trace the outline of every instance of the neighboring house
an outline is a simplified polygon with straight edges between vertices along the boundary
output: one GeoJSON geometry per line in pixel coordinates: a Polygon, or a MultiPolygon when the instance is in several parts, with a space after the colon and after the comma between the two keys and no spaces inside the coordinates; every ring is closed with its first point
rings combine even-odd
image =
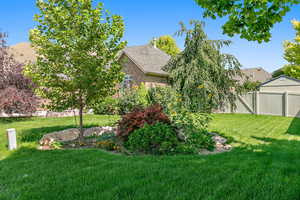
{"type": "MultiPolygon", "coordinates": [[[[126,73],[125,80],[127,83],[140,85],[140,83],[144,83],[148,87],[152,87],[158,85],[163,85],[167,84],[168,73],[163,71],[161,68],[167,64],[171,57],[167,54],[159,49],[150,45],[144,45],[142,46],[138,46],[126,47],[122,52],[119,59],[120,59],[122,66],[122,71],[126,73]]],[[[14,57],[17,61],[22,63],[27,62],[34,62],[36,59],[36,55],[29,42],[25,43],[20,43],[10,47],[9,51],[14,57]]]]}
{"type": "MultiPolygon", "coordinates": [[[[147,45],[136,46],[126,47],[121,53],[119,58],[121,62],[122,67],[122,71],[126,73],[124,84],[127,85],[131,85],[144,83],[147,87],[151,87],[159,85],[166,85],[168,81],[168,73],[161,69],[167,64],[171,57],[167,54],[159,49],[149,44],[147,45]]],[[[14,56],[16,60],[23,63],[28,61],[33,62],[36,60],[36,55],[33,49],[29,43],[20,43],[10,47],[10,51],[14,56]]],[[[253,82],[258,82],[262,83],[268,81],[273,76],[262,68],[249,68],[247,69],[242,69],[242,73],[246,76],[240,77],[236,77],[236,80],[240,81],[240,83],[244,83],[247,79],[253,82]]]]}
{"type": "Polygon", "coordinates": [[[259,86],[259,91],[264,92],[280,92],[284,93],[285,92],[289,92],[300,93],[300,80],[286,76],[287,75],[282,75],[278,77],[277,77],[263,83],[259,86]]]}
{"type": "Polygon", "coordinates": [[[257,82],[262,83],[267,81],[271,79],[272,77],[272,75],[268,72],[262,68],[258,67],[260,68],[251,68],[243,69],[241,70],[244,75],[243,77],[236,77],[236,81],[237,80],[241,83],[243,83],[248,80],[252,82],[257,82]]]}
{"type": "Polygon", "coordinates": [[[132,84],[137,84],[144,83],[147,87],[151,87],[159,85],[166,85],[167,83],[168,73],[162,70],[162,67],[167,64],[171,57],[167,54],[159,49],[150,45],[145,45],[141,46],[126,47],[123,51],[120,57],[121,65],[122,63],[123,70],[126,74],[125,81],[132,81],[132,84]]]}
{"type": "Polygon", "coordinates": [[[14,59],[20,63],[35,62],[36,60],[36,56],[35,52],[31,46],[31,44],[27,42],[22,42],[24,43],[19,43],[15,45],[9,47],[9,52],[14,58],[14,59]]]}

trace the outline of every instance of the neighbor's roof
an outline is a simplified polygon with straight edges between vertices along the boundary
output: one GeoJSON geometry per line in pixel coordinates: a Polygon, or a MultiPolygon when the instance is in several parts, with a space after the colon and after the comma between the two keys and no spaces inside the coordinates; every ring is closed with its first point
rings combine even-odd
{"type": "Polygon", "coordinates": [[[9,47],[9,52],[15,59],[17,61],[20,63],[33,62],[37,61],[36,60],[36,55],[34,50],[29,42],[23,42],[9,47]]]}
{"type": "Polygon", "coordinates": [[[247,79],[253,82],[257,82],[257,81],[262,83],[263,82],[270,80],[272,77],[272,75],[268,72],[262,68],[246,68],[248,69],[243,69],[241,70],[242,72],[245,76],[243,77],[236,77],[236,80],[240,81],[242,83],[246,81],[247,79]]]}
{"type": "Polygon", "coordinates": [[[151,45],[144,45],[142,46],[137,46],[127,47],[123,50],[123,54],[124,53],[146,74],[151,74],[162,75],[166,76],[169,74],[161,69],[167,64],[171,57],[167,54],[159,49],[154,47],[151,45]]]}

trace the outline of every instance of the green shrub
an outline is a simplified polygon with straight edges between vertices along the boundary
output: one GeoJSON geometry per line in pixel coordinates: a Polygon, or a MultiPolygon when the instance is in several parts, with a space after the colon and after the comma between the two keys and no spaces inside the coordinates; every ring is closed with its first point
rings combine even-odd
{"type": "Polygon", "coordinates": [[[171,87],[167,86],[158,86],[149,89],[148,92],[147,96],[148,104],[152,105],[155,104],[160,104],[164,109],[166,113],[169,113],[172,108],[173,105],[178,99],[176,95],[176,93],[171,87]]]}
{"type": "Polygon", "coordinates": [[[192,127],[188,128],[186,128],[184,129],[186,137],[184,144],[194,151],[192,152],[195,153],[199,152],[199,149],[203,149],[212,150],[214,149],[214,142],[211,137],[206,130],[198,130],[192,127]]]}
{"type": "Polygon", "coordinates": [[[174,124],[177,128],[182,129],[193,127],[194,128],[197,130],[206,130],[208,127],[209,122],[213,119],[211,117],[209,114],[203,113],[191,113],[184,109],[180,109],[170,112],[169,117],[171,118],[172,124],[174,124]]]}
{"type": "Polygon", "coordinates": [[[121,94],[119,100],[120,115],[121,114],[125,114],[132,111],[136,108],[144,108],[148,106],[147,97],[147,89],[143,83],[139,86],[133,86],[132,88],[122,89],[120,93],[121,94]]]}
{"type": "Polygon", "coordinates": [[[155,154],[168,154],[175,153],[176,151],[177,146],[179,142],[175,131],[174,130],[170,125],[162,123],[157,123],[153,125],[145,124],[144,128],[141,128],[136,130],[129,136],[128,140],[125,144],[128,149],[134,152],[146,153],[155,154]]]}
{"type": "Polygon", "coordinates": [[[203,149],[214,150],[214,142],[209,134],[207,130],[209,122],[211,121],[210,115],[202,113],[191,113],[184,109],[180,109],[179,111],[175,112],[175,111],[170,114],[170,119],[171,117],[172,124],[176,129],[178,133],[178,137],[184,142],[178,147],[177,151],[183,153],[195,153],[199,152],[199,149],[203,149]]]}
{"type": "Polygon", "coordinates": [[[111,97],[107,97],[109,98],[103,99],[105,100],[93,106],[94,114],[101,115],[115,115],[119,114],[120,110],[119,105],[119,99],[111,97]]]}
{"type": "Polygon", "coordinates": [[[123,140],[123,141],[127,141],[128,140],[128,136],[133,132],[138,129],[144,127],[145,124],[153,125],[159,122],[161,123],[170,124],[170,121],[167,115],[163,112],[163,108],[159,105],[152,105],[144,109],[137,109],[132,112],[126,114],[122,116],[122,118],[118,123],[117,136],[123,140]]]}

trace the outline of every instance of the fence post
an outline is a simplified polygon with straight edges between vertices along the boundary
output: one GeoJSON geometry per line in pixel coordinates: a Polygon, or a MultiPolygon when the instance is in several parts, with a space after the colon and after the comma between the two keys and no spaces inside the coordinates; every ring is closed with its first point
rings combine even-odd
{"type": "Polygon", "coordinates": [[[259,91],[255,91],[254,95],[255,93],[255,112],[258,116],[260,112],[259,109],[259,93],[260,95],[259,91]]]}
{"type": "Polygon", "coordinates": [[[7,129],[7,133],[8,147],[9,150],[13,150],[17,148],[16,132],[16,130],[14,129],[7,129]]]}
{"type": "Polygon", "coordinates": [[[288,94],[289,96],[288,92],[285,92],[284,95],[284,105],[283,103],[284,109],[284,116],[287,117],[288,117],[288,94]]]}

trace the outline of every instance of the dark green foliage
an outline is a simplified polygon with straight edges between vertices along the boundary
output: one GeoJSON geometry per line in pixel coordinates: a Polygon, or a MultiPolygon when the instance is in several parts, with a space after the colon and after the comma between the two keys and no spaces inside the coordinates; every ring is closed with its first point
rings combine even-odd
{"type": "Polygon", "coordinates": [[[94,114],[101,115],[105,114],[106,115],[116,115],[120,113],[119,100],[118,98],[108,97],[109,98],[105,98],[103,102],[97,103],[93,106],[94,114]]]}
{"type": "Polygon", "coordinates": [[[255,81],[246,80],[243,84],[243,89],[244,87],[245,92],[257,91],[259,89],[258,86],[262,83],[258,81],[253,82],[255,81]]]}
{"type": "Polygon", "coordinates": [[[132,151],[136,152],[154,154],[166,154],[175,153],[177,145],[178,145],[179,141],[176,135],[176,133],[170,125],[162,123],[157,123],[153,125],[152,125],[147,124],[142,128],[136,130],[128,137],[128,141],[126,143],[126,147],[132,151]]]}
{"type": "Polygon", "coordinates": [[[211,137],[206,130],[202,130],[196,129],[192,127],[184,127],[186,128],[182,130],[184,131],[183,133],[185,138],[183,142],[181,142],[181,143],[177,150],[180,153],[198,153],[200,149],[214,150],[215,146],[215,144],[211,137]]]}
{"type": "Polygon", "coordinates": [[[284,74],[288,76],[293,78],[300,79],[300,65],[293,65],[289,64],[291,65],[286,65],[283,70],[284,70],[284,74]]]}
{"type": "Polygon", "coordinates": [[[130,112],[134,110],[132,109],[139,108],[143,108],[147,107],[148,104],[147,99],[147,89],[144,84],[139,85],[141,86],[134,86],[131,88],[121,89],[120,94],[118,105],[120,110],[120,114],[125,114],[130,112]]]}
{"type": "Polygon", "coordinates": [[[181,23],[181,29],[178,33],[178,35],[185,35],[185,49],[177,56],[171,59],[170,62],[163,68],[170,73],[171,84],[173,87],[181,96],[182,105],[190,111],[195,112],[205,112],[210,113],[214,109],[223,108],[228,102],[234,106],[238,94],[242,91],[241,87],[233,77],[241,76],[240,67],[241,66],[239,62],[234,56],[221,53],[220,49],[224,46],[229,46],[231,42],[229,41],[217,40],[209,40],[203,29],[203,23],[198,21],[191,21],[192,28],[189,30],[181,23]]]}
{"type": "Polygon", "coordinates": [[[169,107],[176,102],[178,98],[177,97],[175,90],[168,86],[163,86],[165,87],[159,86],[156,87],[150,88],[148,91],[147,98],[149,106],[150,105],[157,104],[161,105],[166,113],[169,113],[171,108],[169,107]]]}
{"type": "Polygon", "coordinates": [[[208,127],[209,122],[213,119],[212,118],[209,114],[203,113],[191,113],[184,109],[181,109],[173,112],[169,115],[173,124],[179,129],[183,129],[186,127],[192,127],[198,130],[206,130],[208,127]]]}
{"type": "Polygon", "coordinates": [[[211,116],[207,114],[195,113],[191,113],[183,109],[182,109],[177,112],[173,112],[170,116],[173,125],[178,133],[178,137],[183,141],[179,147],[178,152],[181,150],[185,150],[181,153],[198,153],[200,149],[204,149],[213,150],[214,148],[214,143],[211,137],[207,131],[208,125],[211,120],[211,116]]]}
{"type": "Polygon", "coordinates": [[[275,24],[281,22],[283,18],[286,14],[291,8],[293,6],[300,3],[300,0],[250,0],[246,1],[242,0],[195,0],[200,6],[204,8],[204,17],[209,17],[215,19],[218,17],[226,17],[227,21],[223,26],[223,33],[232,36],[236,34],[240,34],[240,37],[251,41],[266,42],[270,41],[271,35],[271,30],[275,24]]]}
{"type": "Polygon", "coordinates": [[[284,68],[281,68],[277,70],[272,73],[272,77],[275,78],[279,76],[284,75],[284,68]]]}

